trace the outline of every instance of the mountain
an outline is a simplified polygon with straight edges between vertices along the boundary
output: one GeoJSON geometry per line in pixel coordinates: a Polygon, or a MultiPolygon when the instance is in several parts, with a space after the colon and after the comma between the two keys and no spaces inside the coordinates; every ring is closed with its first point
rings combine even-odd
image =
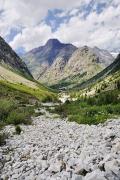
{"type": "Polygon", "coordinates": [[[31,74],[26,65],[20,58],[12,49],[5,41],[1,36],[0,38],[0,65],[2,65],[2,66],[12,70],[13,71],[14,71],[24,76],[29,78],[33,78],[31,74]]]}
{"type": "Polygon", "coordinates": [[[115,59],[117,57],[119,53],[117,52],[111,52],[112,55],[115,59]]]}
{"type": "Polygon", "coordinates": [[[119,81],[120,81],[120,55],[119,53],[116,59],[115,59],[113,63],[112,63],[106,68],[102,71],[88,80],[76,86],[75,89],[80,89],[78,90],[88,88],[92,89],[89,91],[92,91],[101,87],[104,91],[104,89],[110,90],[115,88],[116,86],[116,82],[119,81]],[[103,86],[104,84],[104,88],[100,86],[103,86]]]}
{"type": "Polygon", "coordinates": [[[114,58],[112,56],[108,51],[102,50],[98,48],[91,48],[87,46],[83,46],[85,47],[78,48],[72,55],[65,65],[64,66],[64,62],[62,63],[60,62],[62,62],[60,58],[57,58],[51,66],[41,77],[41,81],[44,82],[49,82],[49,84],[55,84],[51,87],[62,89],[60,88],[71,88],[77,85],[78,84],[83,82],[97,74],[97,73],[101,71],[106,67],[113,62],[114,58]],[[61,67],[62,65],[62,69],[61,67]]]}
{"type": "MultiPolygon", "coordinates": [[[[51,90],[34,80],[26,65],[12,49],[0,36],[0,88],[4,87],[5,85],[6,89],[15,90],[16,90],[25,94],[31,95],[31,97],[36,98],[42,101],[56,99],[56,94],[51,91],[51,90]]],[[[5,93],[8,98],[10,98],[9,93],[9,91],[5,93]]]]}
{"type": "Polygon", "coordinates": [[[77,48],[71,44],[64,44],[59,41],[56,39],[49,39],[45,45],[34,49],[29,52],[25,54],[23,58],[25,62],[29,68],[33,75],[36,79],[41,79],[41,78],[45,73],[47,69],[49,69],[54,62],[58,57],[61,58],[64,63],[66,63],[72,54],[77,48]]]}
{"type": "Polygon", "coordinates": [[[49,85],[54,85],[54,87],[69,87],[69,88],[86,80],[92,77],[112,63],[114,59],[113,57],[108,51],[100,49],[96,47],[92,48],[86,46],[79,48],[76,47],[71,44],[64,44],[59,41],[56,39],[51,39],[47,41],[46,45],[35,49],[34,49],[27,53],[24,57],[24,61],[26,62],[34,77],[40,81],[49,85]]]}

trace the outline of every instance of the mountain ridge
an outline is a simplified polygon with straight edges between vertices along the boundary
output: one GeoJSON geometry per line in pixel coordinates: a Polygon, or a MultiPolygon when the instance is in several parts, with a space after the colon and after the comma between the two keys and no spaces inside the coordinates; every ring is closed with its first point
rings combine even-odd
{"type": "Polygon", "coordinates": [[[109,65],[109,66],[99,73],[86,81],[80,84],[79,84],[72,89],[71,90],[79,92],[85,95],[85,94],[87,95],[91,95],[89,96],[96,94],[98,92],[112,91],[113,90],[119,89],[120,81],[120,52],[117,57],[112,64],[109,65]]]}
{"type": "Polygon", "coordinates": [[[92,48],[85,46],[78,48],[71,44],[66,44],[62,43],[57,39],[49,39],[44,46],[41,46],[32,50],[26,54],[23,58],[23,59],[28,66],[35,79],[39,80],[39,81],[48,85],[53,85],[65,79],[68,81],[70,76],[70,83],[75,84],[79,83],[79,82],[90,78],[105,68],[110,64],[112,63],[114,59],[113,57],[108,51],[100,49],[96,47],[92,48]],[[87,76],[81,79],[80,75],[87,73],[87,76]],[[72,76],[76,76],[76,78],[74,81],[72,76]],[[79,75],[77,78],[77,74],[79,75]]]}
{"type": "Polygon", "coordinates": [[[59,56],[66,60],[67,61],[72,54],[77,48],[71,44],[66,44],[62,43],[58,40],[54,39],[49,39],[44,46],[41,46],[32,50],[24,55],[23,58],[24,61],[28,66],[30,70],[35,78],[36,79],[40,79],[37,77],[39,77],[44,74],[46,70],[50,67],[54,60],[55,59],[59,56]]]}

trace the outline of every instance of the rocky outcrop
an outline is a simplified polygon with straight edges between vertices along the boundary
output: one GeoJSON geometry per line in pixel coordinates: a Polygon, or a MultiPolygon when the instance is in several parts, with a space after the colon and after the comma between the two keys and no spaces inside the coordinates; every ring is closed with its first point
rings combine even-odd
{"type": "Polygon", "coordinates": [[[0,148],[0,159],[1,175],[1,179],[17,179],[19,180],[24,179],[34,180],[32,179],[41,180],[63,180],[67,179],[72,180],[119,180],[120,176],[120,123],[120,119],[114,120],[110,120],[103,124],[95,125],[79,125],[74,122],[67,122],[66,120],[62,120],[50,114],[45,111],[42,111],[46,114],[42,116],[34,118],[34,125],[28,126],[22,126],[23,131],[21,135],[13,135],[14,127],[7,126],[6,131],[12,135],[11,138],[7,140],[7,144],[0,148]]]}
{"type": "Polygon", "coordinates": [[[13,71],[14,71],[20,74],[29,78],[32,78],[32,76],[26,65],[20,58],[12,49],[4,40],[4,38],[3,40],[1,36],[0,39],[0,65],[1,65],[12,70],[13,71]]]}
{"type": "Polygon", "coordinates": [[[106,67],[113,62],[114,58],[113,57],[108,51],[100,49],[96,47],[92,48],[85,46],[78,48],[70,44],[64,44],[55,39],[50,39],[44,46],[34,49],[26,54],[24,57],[24,59],[36,79],[38,79],[42,82],[51,85],[59,83],[62,81],[64,85],[65,84],[77,84],[86,80],[92,77],[102,70],[106,67]]]}

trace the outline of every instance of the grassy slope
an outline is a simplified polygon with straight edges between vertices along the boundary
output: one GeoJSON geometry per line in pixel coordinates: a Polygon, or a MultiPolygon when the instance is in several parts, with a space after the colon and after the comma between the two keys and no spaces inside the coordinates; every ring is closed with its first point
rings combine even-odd
{"type": "Polygon", "coordinates": [[[115,90],[116,92],[117,84],[118,83],[120,83],[120,71],[117,72],[113,74],[108,76],[101,80],[99,80],[96,82],[87,86],[86,87],[86,88],[81,89],[77,88],[79,89],[73,89],[70,91],[69,91],[71,95],[71,97],[75,97],[88,96],[93,96],[97,93],[100,93],[109,91],[113,91],[115,90]]]}
{"type": "Polygon", "coordinates": [[[77,100],[78,101],[70,102],[66,102],[66,103],[56,107],[56,109],[52,112],[58,113],[62,116],[64,117],[68,117],[69,122],[70,121],[74,121],[80,124],[95,124],[102,123],[109,118],[115,117],[120,115],[120,98],[119,100],[120,89],[106,92],[98,94],[95,95],[97,96],[89,97],[82,97],[77,100]]]}
{"type": "MultiPolygon", "coordinates": [[[[8,124],[12,124],[16,125],[21,124],[30,124],[31,122],[31,118],[30,118],[34,113],[35,104],[34,103],[36,100],[37,99],[29,94],[25,93],[21,91],[11,87],[8,83],[2,82],[0,82],[0,145],[4,145],[5,141],[5,139],[9,136],[5,134],[3,130],[3,127],[8,124]],[[26,104],[28,105],[28,104],[33,106],[26,106],[26,104]]],[[[20,127],[16,126],[18,127],[15,128],[20,130],[20,127]]]]}
{"type": "Polygon", "coordinates": [[[28,94],[32,95],[32,96],[37,98],[42,101],[44,101],[48,99],[49,100],[54,100],[56,98],[56,94],[46,87],[35,81],[32,81],[25,78],[5,68],[0,66],[0,83],[5,84],[7,86],[12,87],[10,88],[15,89],[28,94]]]}
{"type": "Polygon", "coordinates": [[[93,78],[86,82],[85,86],[82,86],[82,88],[86,87],[85,89],[81,90],[73,90],[70,92],[72,97],[78,97],[78,101],[65,103],[66,104],[56,107],[56,112],[64,116],[67,116],[69,121],[75,121],[79,123],[88,124],[96,124],[104,122],[106,119],[111,118],[115,116],[119,116],[120,114],[120,56],[118,56],[117,60],[111,65],[103,71],[93,78]]]}
{"type": "Polygon", "coordinates": [[[3,129],[5,125],[12,124],[16,126],[15,130],[18,135],[21,131],[21,126],[20,128],[19,124],[30,124],[32,123],[31,118],[31,116],[35,115],[34,109],[39,105],[41,101],[52,101],[56,100],[56,94],[52,92],[45,87],[39,84],[37,84],[37,88],[32,88],[20,83],[13,83],[6,81],[1,80],[0,83],[0,145],[4,145],[5,141],[5,139],[9,136],[5,134],[3,129]]]}
{"type": "Polygon", "coordinates": [[[109,66],[105,69],[92,78],[83,83],[78,85],[77,87],[76,85],[76,88],[71,89],[70,93],[73,97],[77,96],[77,97],[85,95],[90,96],[92,96],[99,92],[103,92],[115,90],[116,88],[117,83],[120,83],[120,55],[118,55],[118,56],[114,62],[109,66]]]}
{"type": "Polygon", "coordinates": [[[118,55],[114,62],[102,71],[93,77],[86,81],[76,86],[75,89],[79,89],[78,90],[87,88],[88,87],[95,85],[98,83],[105,81],[107,82],[111,81],[110,83],[114,82],[115,80],[119,79],[120,75],[119,77],[120,73],[120,55],[118,55]]]}

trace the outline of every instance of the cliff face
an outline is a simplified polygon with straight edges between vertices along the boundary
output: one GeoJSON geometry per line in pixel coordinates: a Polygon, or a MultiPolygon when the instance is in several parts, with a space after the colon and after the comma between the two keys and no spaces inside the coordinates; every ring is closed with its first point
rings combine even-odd
{"type": "Polygon", "coordinates": [[[0,39],[0,64],[5,67],[14,71],[26,77],[31,78],[32,78],[32,76],[26,65],[20,58],[12,49],[4,40],[1,36],[0,39]]]}

